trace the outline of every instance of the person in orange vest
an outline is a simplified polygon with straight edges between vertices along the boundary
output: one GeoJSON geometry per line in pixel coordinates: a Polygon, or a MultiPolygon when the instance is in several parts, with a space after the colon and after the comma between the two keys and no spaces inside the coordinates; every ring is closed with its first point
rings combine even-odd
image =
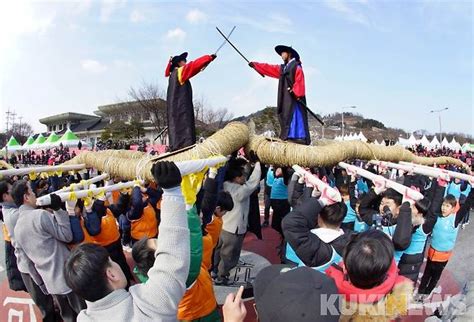
{"type": "MultiPolygon", "coordinates": [[[[195,249],[199,249],[199,243],[202,239],[202,255],[195,257],[191,256],[191,262],[190,267],[194,266],[193,261],[199,258],[200,262],[200,268],[196,275],[191,270],[186,283],[188,288],[178,307],[178,320],[183,321],[216,322],[221,320],[219,315],[211,277],[209,273],[211,267],[212,253],[218,242],[223,223],[222,218],[228,210],[232,210],[233,206],[232,198],[228,192],[221,191],[217,194],[210,194],[205,192],[203,199],[210,204],[216,205],[211,222],[206,225],[204,231],[204,237],[201,233],[201,224],[196,212],[188,211],[188,224],[191,235],[191,255],[195,249]],[[209,201],[208,198],[217,198],[217,201],[209,201]],[[192,237],[197,235],[201,240],[198,240],[192,237]]],[[[137,265],[135,271],[140,282],[146,282],[148,278],[147,274],[153,263],[154,253],[156,250],[156,242],[154,239],[144,238],[133,245],[132,255],[137,265]]],[[[209,186],[208,181],[211,179],[207,178],[205,185],[209,186]]]]}
{"type": "Polygon", "coordinates": [[[158,233],[159,217],[159,212],[157,212],[157,206],[159,198],[159,193],[150,187],[148,189],[137,185],[132,189],[130,204],[127,210],[125,216],[121,216],[120,223],[123,235],[122,238],[123,245],[132,244],[143,238],[156,238],[158,233]]]}
{"type": "Polygon", "coordinates": [[[91,243],[102,246],[107,250],[112,260],[116,262],[122,269],[126,277],[129,284],[134,279],[126,260],[121,243],[120,234],[118,224],[114,214],[110,208],[105,205],[107,196],[103,195],[94,200],[90,200],[86,202],[79,200],[77,202],[66,202],[66,208],[69,213],[74,213],[80,217],[81,225],[84,236],[82,243],[91,243]]]}

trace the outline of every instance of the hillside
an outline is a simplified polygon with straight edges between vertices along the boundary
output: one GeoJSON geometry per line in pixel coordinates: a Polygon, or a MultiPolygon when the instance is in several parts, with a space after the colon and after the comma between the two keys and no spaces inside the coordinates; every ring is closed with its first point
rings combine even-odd
{"type": "MultiPolygon", "coordinates": [[[[408,138],[410,134],[402,129],[394,128],[389,127],[377,120],[365,118],[360,114],[356,113],[344,112],[345,134],[356,133],[362,132],[369,141],[382,140],[386,140],[397,141],[399,137],[408,138]]],[[[276,112],[276,107],[268,107],[246,116],[242,116],[232,119],[235,121],[247,122],[253,120],[256,126],[257,134],[261,134],[267,131],[272,131],[278,134],[280,129],[276,112]]],[[[313,139],[332,139],[341,134],[341,113],[332,113],[334,114],[323,115],[322,118],[325,123],[324,130],[321,126],[313,117],[309,116],[309,123],[311,135],[313,139]]],[[[444,133],[450,141],[454,135],[458,142],[462,143],[473,139],[463,134],[455,133],[444,133]]],[[[420,137],[425,133],[430,140],[434,135],[424,130],[419,130],[414,133],[420,137]]]]}

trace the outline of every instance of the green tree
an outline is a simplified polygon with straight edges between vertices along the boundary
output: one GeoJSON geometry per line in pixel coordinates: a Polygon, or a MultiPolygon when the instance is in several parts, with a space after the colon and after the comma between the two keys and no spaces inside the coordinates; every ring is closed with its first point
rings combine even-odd
{"type": "Polygon", "coordinates": [[[140,139],[141,137],[145,136],[145,130],[142,123],[136,118],[133,118],[128,126],[128,131],[132,134],[132,138],[140,139]]]}
{"type": "Polygon", "coordinates": [[[101,136],[101,139],[106,140],[111,139],[115,141],[116,140],[123,140],[130,139],[134,137],[134,133],[132,131],[131,126],[122,121],[118,120],[109,124],[104,130],[104,131],[101,136]]]}

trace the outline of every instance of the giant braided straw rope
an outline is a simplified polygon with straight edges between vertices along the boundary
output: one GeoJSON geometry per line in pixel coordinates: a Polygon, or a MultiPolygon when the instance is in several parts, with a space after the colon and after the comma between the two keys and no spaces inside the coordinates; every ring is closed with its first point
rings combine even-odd
{"type": "Polygon", "coordinates": [[[157,156],[152,156],[141,152],[118,150],[108,150],[96,152],[83,152],[64,164],[85,164],[89,167],[95,168],[101,171],[106,172],[113,176],[118,176],[124,179],[132,180],[138,177],[139,178],[152,181],[153,177],[150,171],[153,163],[159,161],[183,161],[208,158],[212,156],[225,155],[229,155],[243,146],[249,141],[249,131],[248,126],[240,122],[232,122],[211,136],[202,143],[194,145],[194,147],[179,153],[164,154],[157,156]]]}
{"type": "Polygon", "coordinates": [[[383,146],[361,142],[362,141],[325,142],[319,146],[308,146],[282,141],[278,139],[270,139],[263,136],[251,136],[249,142],[246,146],[246,151],[252,151],[256,152],[260,160],[264,163],[282,166],[291,166],[295,164],[306,167],[325,166],[332,166],[342,161],[354,159],[367,160],[377,160],[397,162],[404,161],[425,165],[442,164],[452,164],[469,170],[469,166],[457,159],[449,157],[438,157],[434,158],[422,157],[417,156],[400,146],[383,146]]]}
{"type": "Polygon", "coordinates": [[[304,167],[331,166],[335,165],[339,162],[353,159],[390,161],[394,162],[405,161],[426,165],[441,164],[451,164],[468,169],[468,166],[459,160],[448,157],[426,158],[417,156],[399,146],[392,146],[388,147],[365,143],[358,141],[334,142],[321,142],[321,146],[308,146],[282,141],[278,139],[270,139],[260,136],[250,135],[248,126],[239,122],[232,122],[201,143],[181,152],[152,156],[141,152],[118,150],[109,150],[97,152],[84,152],[64,164],[84,164],[115,176],[130,180],[137,178],[153,181],[151,171],[152,163],[160,161],[183,161],[197,159],[203,159],[218,155],[228,155],[245,146],[247,152],[254,151],[263,163],[284,166],[290,166],[297,164],[304,167]]]}
{"type": "Polygon", "coordinates": [[[3,160],[0,160],[0,169],[12,169],[13,167],[9,164],[3,160]]]}

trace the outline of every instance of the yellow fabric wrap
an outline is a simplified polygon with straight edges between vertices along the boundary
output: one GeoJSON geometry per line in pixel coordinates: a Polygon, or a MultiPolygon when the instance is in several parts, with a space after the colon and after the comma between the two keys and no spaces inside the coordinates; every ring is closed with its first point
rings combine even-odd
{"type": "Polygon", "coordinates": [[[198,189],[202,183],[205,174],[208,168],[206,168],[199,172],[190,174],[183,176],[181,186],[186,205],[194,205],[196,201],[196,197],[198,189]]]}
{"type": "Polygon", "coordinates": [[[29,172],[29,178],[32,182],[33,181],[37,179],[37,174],[35,172],[31,172],[30,174],[29,172]]]}
{"type": "Polygon", "coordinates": [[[70,201],[77,201],[77,196],[75,192],[76,191],[71,191],[68,198],[70,201]]]}

